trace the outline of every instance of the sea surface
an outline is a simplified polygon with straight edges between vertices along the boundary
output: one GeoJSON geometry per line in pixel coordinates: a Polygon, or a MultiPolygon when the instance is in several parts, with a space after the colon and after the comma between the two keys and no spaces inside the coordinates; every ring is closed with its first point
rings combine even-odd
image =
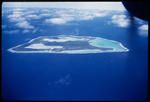
{"type": "MultiPolygon", "coordinates": [[[[56,8],[52,9],[45,8],[41,9],[37,8],[2,8],[2,98],[10,100],[143,100],[147,99],[148,95],[148,36],[148,31],[139,28],[143,25],[147,25],[148,21],[144,21],[137,18],[133,18],[129,17],[127,11],[122,12],[120,11],[107,11],[106,15],[90,18],[76,20],[78,17],[74,20],[69,18],[70,21],[60,21],[58,24],[57,20],[46,22],[45,19],[58,18],[59,15],[61,10],[61,14],[69,14],[74,15],[80,11],[82,16],[85,12],[81,10],[73,10],[68,13],[67,9],[58,9],[56,8]],[[41,36],[51,36],[62,35],[60,34],[67,35],[90,36],[96,37],[100,37],[121,42],[130,51],[126,52],[100,53],[92,54],[64,54],[34,53],[27,54],[17,53],[12,53],[7,50],[10,48],[29,41],[34,38],[41,36]],[[112,20],[115,20],[114,14],[119,21],[121,18],[120,23],[126,22],[123,26],[117,22],[112,20]],[[40,16],[43,12],[51,15],[48,16],[40,16]],[[32,14],[28,19],[26,15],[30,15],[32,14]],[[32,16],[37,14],[37,19],[35,16],[32,16]],[[41,10],[46,9],[45,12],[41,10]],[[118,15],[124,15],[118,17],[118,15]],[[26,23],[21,23],[26,21],[26,23]]],[[[88,16],[91,12],[90,10],[88,16]]]]}

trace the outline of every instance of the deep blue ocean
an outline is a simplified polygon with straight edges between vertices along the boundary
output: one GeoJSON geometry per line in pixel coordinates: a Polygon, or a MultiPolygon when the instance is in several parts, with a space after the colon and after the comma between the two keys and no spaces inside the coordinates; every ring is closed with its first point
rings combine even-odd
{"type": "MultiPolygon", "coordinates": [[[[107,16],[98,17],[88,20],[70,21],[69,23],[61,24],[51,24],[44,23],[44,19],[46,19],[46,17],[34,19],[27,19],[25,15],[25,11],[15,11],[11,8],[3,8],[2,23],[2,98],[10,100],[143,100],[147,99],[148,95],[148,31],[140,30],[139,29],[140,26],[149,24],[148,22],[139,19],[131,20],[126,11],[122,12],[114,11],[109,12],[107,16]],[[67,35],[90,36],[96,37],[100,37],[121,42],[123,45],[129,49],[129,52],[100,53],[94,54],[63,54],[29,53],[31,54],[12,53],[7,50],[10,48],[26,42],[34,38],[41,36],[46,36],[61,35],[59,34],[67,35]],[[125,15],[124,19],[129,19],[130,21],[128,26],[119,27],[114,23],[111,22],[113,15],[125,15]],[[22,16],[16,16],[17,20],[24,17],[27,22],[30,23],[30,27],[23,28],[22,26],[17,26],[18,21],[12,21],[13,16],[7,17],[13,13],[11,12],[23,12],[22,16]],[[35,27],[32,29],[31,25],[35,27]]],[[[25,10],[31,12],[26,14],[35,14],[39,16],[42,11],[36,8],[32,9],[25,10]]],[[[59,9],[50,9],[49,11],[51,15],[47,18],[51,18],[57,16],[52,13],[61,10],[59,9]]]]}

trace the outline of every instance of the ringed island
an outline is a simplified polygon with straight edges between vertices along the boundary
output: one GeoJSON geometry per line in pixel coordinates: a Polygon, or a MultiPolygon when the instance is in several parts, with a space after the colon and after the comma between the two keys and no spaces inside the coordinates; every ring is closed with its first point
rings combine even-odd
{"type": "Polygon", "coordinates": [[[84,36],[66,35],[59,35],[55,36],[41,36],[33,39],[28,42],[27,42],[23,44],[18,45],[7,50],[13,53],[50,53],[67,54],[83,54],[96,53],[100,53],[117,52],[125,52],[129,51],[128,48],[124,47],[120,42],[112,40],[105,39],[100,37],[84,36]]]}

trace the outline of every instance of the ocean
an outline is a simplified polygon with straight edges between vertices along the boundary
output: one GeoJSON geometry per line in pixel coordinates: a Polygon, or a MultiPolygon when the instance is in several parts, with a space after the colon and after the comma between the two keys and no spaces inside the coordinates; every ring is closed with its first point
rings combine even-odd
{"type": "MultiPolygon", "coordinates": [[[[23,28],[22,26],[16,26],[20,23],[12,20],[13,16],[7,17],[14,12],[22,12],[20,11],[14,11],[7,8],[3,8],[4,14],[2,17],[2,98],[10,100],[143,100],[147,99],[148,95],[148,31],[138,30],[143,25],[147,25],[149,22],[135,18],[135,21],[129,21],[130,25],[124,26],[119,26],[117,22],[112,21],[113,15],[126,15],[120,19],[126,19],[131,20],[126,11],[124,12],[113,11],[109,12],[107,16],[101,16],[86,20],[73,21],[69,21],[69,23],[61,24],[55,24],[44,23],[44,19],[49,18],[58,17],[52,13],[61,9],[50,9],[51,14],[52,15],[37,19],[27,19],[25,20],[31,23],[30,27],[23,28]],[[96,37],[100,37],[121,42],[121,43],[130,50],[127,52],[100,53],[92,54],[61,54],[39,53],[24,53],[26,54],[18,53],[12,53],[7,50],[12,47],[13,47],[31,40],[32,39],[41,36],[47,36],[62,35],[60,34],[67,35],[90,36],[96,37]],[[32,28],[31,25],[34,26],[34,29],[27,29],[32,28]]],[[[41,11],[38,9],[29,9],[36,15],[40,15],[41,11]]],[[[20,16],[16,16],[18,20],[20,16]]],[[[68,9],[64,9],[63,12],[64,12],[68,9]]],[[[22,18],[26,16],[23,14],[22,18]]],[[[32,14],[31,12],[26,14],[32,14]]],[[[128,22],[127,20],[124,22],[128,22]]]]}

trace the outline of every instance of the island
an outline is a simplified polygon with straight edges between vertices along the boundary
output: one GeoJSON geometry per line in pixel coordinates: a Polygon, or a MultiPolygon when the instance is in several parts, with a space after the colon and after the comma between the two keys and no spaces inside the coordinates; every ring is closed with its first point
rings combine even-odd
{"type": "Polygon", "coordinates": [[[27,42],[16,46],[9,49],[7,50],[13,53],[49,53],[66,54],[83,54],[96,53],[121,52],[125,52],[129,51],[129,49],[123,46],[120,42],[112,40],[106,39],[100,37],[84,36],[66,35],[59,35],[55,36],[41,36],[33,39],[27,42]]]}

